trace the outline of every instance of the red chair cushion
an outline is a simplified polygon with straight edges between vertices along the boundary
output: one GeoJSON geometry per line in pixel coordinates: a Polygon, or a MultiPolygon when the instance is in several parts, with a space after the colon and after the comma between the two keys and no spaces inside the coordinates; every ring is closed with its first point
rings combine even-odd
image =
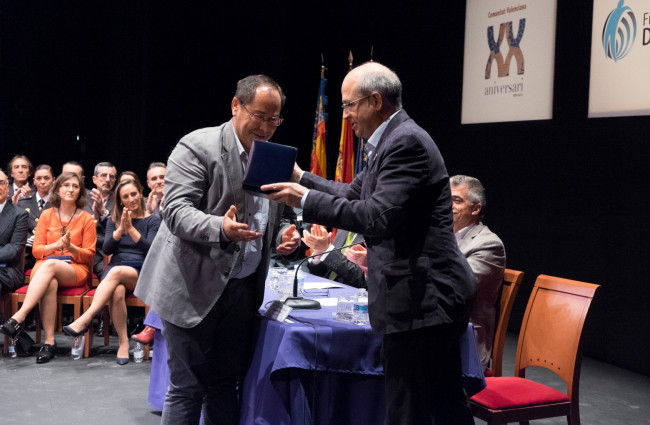
{"type": "Polygon", "coordinates": [[[29,285],[25,285],[21,287],[14,291],[17,294],[26,294],[29,285]]]}
{"type": "Polygon", "coordinates": [[[87,288],[86,286],[83,286],[79,287],[59,287],[56,295],[69,296],[82,295],[87,288]]]}
{"type": "MultiPolygon", "coordinates": [[[[96,291],[96,288],[89,291],[84,295],[88,296],[94,296],[96,291]]],[[[127,295],[127,298],[137,298],[132,292],[127,295]]]]}
{"type": "Polygon", "coordinates": [[[545,385],[527,379],[516,377],[486,377],[487,387],[472,397],[471,400],[476,403],[491,409],[503,409],[537,405],[541,404],[563,402],[570,402],[569,398],[563,393],[545,385]]]}
{"type": "Polygon", "coordinates": [[[25,270],[24,273],[25,276],[31,276],[32,270],[33,269],[27,269],[29,270],[25,270]]]}

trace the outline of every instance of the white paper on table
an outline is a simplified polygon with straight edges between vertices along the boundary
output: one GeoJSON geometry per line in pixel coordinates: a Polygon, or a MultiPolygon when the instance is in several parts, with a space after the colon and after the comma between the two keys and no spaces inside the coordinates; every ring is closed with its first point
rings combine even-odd
{"type": "Polygon", "coordinates": [[[328,289],[343,288],[343,286],[333,282],[314,281],[310,282],[306,281],[304,283],[304,289],[328,289]]]}
{"type": "Polygon", "coordinates": [[[320,306],[336,307],[338,302],[338,297],[329,297],[327,298],[318,298],[314,299],[316,300],[322,305],[320,306]]]}

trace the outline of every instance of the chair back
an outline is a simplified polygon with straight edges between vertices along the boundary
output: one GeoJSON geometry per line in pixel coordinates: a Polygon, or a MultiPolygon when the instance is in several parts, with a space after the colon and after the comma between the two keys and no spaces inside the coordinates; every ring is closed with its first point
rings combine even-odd
{"type": "Polygon", "coordinates": [[[515,376],[525,377],[525,369],[534,366],[546,368],[561,377],[567,385],[567,395],[571,401],[572,406],[577,406],[579,379],[582,355],[582,330],[592,300],[599,285],[544,275],[540,275],[536,281],[525,312],[520,332],[515,362],[515,376]]]}
{"type": "Polygon", "coordinates": [[[492,356],[491,369],[494,376],[502,376],[502,362],[508,324],[514,302],[521,283],[524,276],[524,272],[510,269],[505,269],[503,283],[499,299],[497,302],[497,325],[495,329],[495,333],[492,356]]]}

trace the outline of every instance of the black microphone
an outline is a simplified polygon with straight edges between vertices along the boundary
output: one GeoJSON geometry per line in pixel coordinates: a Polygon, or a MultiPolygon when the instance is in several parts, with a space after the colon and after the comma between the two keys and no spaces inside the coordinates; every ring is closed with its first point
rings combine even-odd
{"type": "Polygon", "coordinates": [[[321,307],[320,303],[316,300],[306,299],[298,296],[298,282],[297,275],[303,263],[308,259],[324,255],[330,252],[339,251],[357,245],[361,245],[365,242],[359,242],[352,244],[343,246],[339,248],[335,248],[323,253],[313,255],[306,257],[299,262],[294,275],[293,292],[293,297],[289,297],[285,300],[284,304],[294,309],[320,309],[321,307]]]}

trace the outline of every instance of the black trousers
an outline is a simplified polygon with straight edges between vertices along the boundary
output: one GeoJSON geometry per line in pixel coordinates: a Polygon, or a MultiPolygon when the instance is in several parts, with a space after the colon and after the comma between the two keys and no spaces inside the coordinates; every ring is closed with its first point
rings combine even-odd
{"type": "Polygon", "coordinates": [[[427,424],[446,425],[457,425],[474,424],[466,393],[462,385],[459,339],[466,327],[466,324],[437,325],[406,332],[387,334],[383,336],[383,355],[386,390],[386,425],[423,425],[427,424]]]}
{"type": "Polygon", "coordinates": [[[163,333],[167,343],[170,384],[165,399],[161,424],[198,424],[201,413],[205,424],[238,424],[240,413],[239,389],[250,363],[253,346],[257,311],[254,275],[243,279],[230,280],[218,301],[203,321],[193,328],[182,328],[163,320],[163,333]]]}

